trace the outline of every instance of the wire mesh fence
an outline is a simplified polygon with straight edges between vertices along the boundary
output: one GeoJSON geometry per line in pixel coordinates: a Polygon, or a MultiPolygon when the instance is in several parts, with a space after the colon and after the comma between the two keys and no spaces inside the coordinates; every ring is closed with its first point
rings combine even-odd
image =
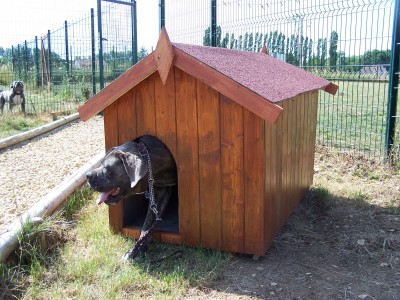
{"type": "MultiPolygon", "coordinates": [[[[328,1],[276,0],[174,0],[119,1],[110,0],[98,2],[96,7],[75,21],[65,21],[57,30],[49,30],[46,35],[33,37],[7,49],[0,48],[0,89],[9,89],[10,83],[18,78],[24,81],[27,100],[27,113],[72,111],[152,50],[144,48],[141,42],[137,43],[137,37],[152,35],[157,41],[157,34],[149,33],[148,26],[156,24],[165,24],[172,42],[217,46],[246,51],[259,51],[265,43],[272,56],[305,69],[330,80],[339,85],[339,92],[335,97],[321,91],[319,98],[319,108],[317,138],[320,144],[347,150],[359,151],[376,156],[384,156],[388,113],[388,95],[392,88],[389,84],[393,30],[395,0],[328,1]],[[136,15],[133,6],[137,1],[138,5],[136,15]],[[138,25],[133,21],[139,19],[138,25]]],[[[400,131],[398,125],[395,131],[394,145],[400,144],[400,131]]]]}
{"type": "Polygon", "coordinates": [[[298,66],[330,80],[339,85],[339,93],[333,97],[321,91],[319,101],[318,132],[317,138],[320,144],[337,147],[344,150],[361,151],[371,155],[383,155],[385,150],[386,111],[389,88],[388,84],[390,64],[391,43],[395,1],[379,0],[349,1],[332,1],[320,0],[312,1],[256,0],[188,1],[170,0],[165,3],[166,18],[165,23],[172,41],[205,45],[212,45],[211,23],[216,22],[215,38],[216,46],[247,51],[259,51],[265,43],[272,56],[298,66]],[[213,4],[216,12],[214,21],[212,16],[213,4]]]}
{"type": "MultiPolygon", "coordinates": [[[[99,90],[101,81],[106,85],[120,75],[134,63],[132,49],[132,6],[106,2],[101,2],[99,7],[90,10],[80,18],[71,22],[66,21],[57,29],[48,31],[46,35],[34,37],[21,43],[2,50],[0,54],[0,90],[10,89],[10,83],[16,80],[22,80],[25,86],[26,110],[27,114],[50,113],[56,114],[72,112],[99,90]],[[103,25],[101,29],[103,33],[102,42],[103,48],[102,58],[103,72],[100,76],[99,43],[99,10],[103,25]]],[[[143,49],[139,53],[139,59],[147,54],[147,50],[143,49]]]]}

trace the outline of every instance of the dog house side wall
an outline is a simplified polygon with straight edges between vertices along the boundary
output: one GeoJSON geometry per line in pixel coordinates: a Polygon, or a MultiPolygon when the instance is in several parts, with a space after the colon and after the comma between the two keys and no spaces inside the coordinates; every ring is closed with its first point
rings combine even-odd
{"type": "Polygon", "coordinates": [[[180,222],[182,240],[185,244],[229,251],[254,254],[265,251],[263,238],[264,222],[264,184],[265,169],[264,160],[264,121],[233,101],[225,97],[193,77],[178,69],[175,69],[177,140],[177,153],[176,157],[178,168],[180,208],[180,222]]]}
{"type": "Polygon", "coordinates": [[[266,174],[265,181],[266,191],[265,231],[266,250],[270,247],[274,239],[298,204],[303,198],[305,193],[311,185],[313,180],[317,117],[318,91],[301,95],[295,98],[286,100],[280,103],[284,110],[281,117],[275,125],[265,123],[266,174]]]}
{"type": "MultiPolygon", "coordinates": [[[[164,87],[157,73],[150,76],[105,109],[104,113],[106,149],[108,149],[144,134],[157,135],[169,148],[177,161],[179,185],[179,209],[180,227],[179,238],[171,238],[163,234],[159,235],[160,239],[166,241],[181,242],[185,244],[242,253],[259,254],[265,253],[264,229],[265,183],[265,145],[264,120],[177,68],[172,68],[164,87]]],[[[110,226],[117,232],[123,232],[122,224],[123,204],[109,207],[110,226]]]]}

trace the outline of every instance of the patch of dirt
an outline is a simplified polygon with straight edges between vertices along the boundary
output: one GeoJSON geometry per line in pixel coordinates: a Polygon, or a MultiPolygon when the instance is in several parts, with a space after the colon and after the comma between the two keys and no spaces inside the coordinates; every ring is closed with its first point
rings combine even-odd
{"type": "Polygon", "coordinates": [[[400,175],[377,162],[363,157],[333,151],[317,147],[314,184],[303,201],[290,218],[265,256],[256,261],[247,256],[235,256],[226,266],[219,278],[207,286],[200,288],[192,287],[184,299],[367,299],[400,299],[400,175]]]}

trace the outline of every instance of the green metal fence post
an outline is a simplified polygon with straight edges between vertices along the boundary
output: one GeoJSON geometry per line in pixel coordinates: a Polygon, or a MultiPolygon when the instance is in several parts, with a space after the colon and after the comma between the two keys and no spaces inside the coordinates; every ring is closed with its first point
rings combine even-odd
{"type": "Polygon", "coordinates": [[[95,42],[95,33],[94,14],[94,10],[95,9],[91,8],[91,53],[91,58],[92,78],[92,94],[95,95],[96,93],[96,73],[95,71],[96,65],[95,42]]]}
{"type": "Polygon", "coordinates": [[[159,30],[160,32],[162,28],[165,27],[165,0],[159,0],[159,30]]]}
{"type": "Polygon", "coordinates": [[[29,65],[28,54],[28,45],[26,40],[25,39],[24,46],[24,65],[23,63],[24,69],[24,81],[27,82],[28,76],[29,65]]]}
{"type": "Polygon", "coordinates": [[[11,52],[12,64],[12,72],[15,72],[15,56],[14,51],[14,47],[12,44],[11,48],[11,52]]]}
{"type": "Polygon", "coordinates": [[[211,21],[210,40],[212,48],[217,46],[217,0],[211,0],[211,21]]]}
{"type": "Polygon", "coordinates": [[[65,32],[65,51],[66,65],[66,71],[68,77],[69,75],[69,55],[68,38],[68,24],[66,20],[65,20],[64,24],[65,32]]]}
{"type": "Polygon", "coordinates": [[[131,0],[132,6],[131,5],[132,23],[132,63],[133,65],[137,63],[138,59],[137,46],[137,9],[136,2],[135,0],[131,0]]]}
{"type": "Polygon", "coordinates": [[[21,77],[21,60],[20,53],[21,55],[20,51],[21,53],[20,49],[20,45],[18,44],[17,50],[17,54],[18,70],[18,79],[22,78],[21,77]]]}
{"type": "Polygon", "coordinates": [[[49,75],[48,84],[50,87],[51,88],[52,76],[52,66],[51,43],[51,37],[50,30],[48,30],[47,38],[48,42],[48,61],[49,75]]]}
{"type": "Polygon", "coordinates": [[[386,137],[385,142],[385,162],[389,158],[394,140],[396,120],[395,116],[397,109],[397,103],[399,83],[399,68],[400,46],[400,16],[399,18],[400,10],[400,0],[396,0],[395,5],[393,25],[392,44],[391,55],[389,87],[389,93],[387,107],[386,137]]]}
{"type": "Polygon", "coordinates": [[[39,60],[39,53],[38,42],[38,38],[39,37],[35,36],[35,48],[34,57],[35,61],[36,77],[36,87],[39,87],[41,83],[40,82],[40,77],[39,60]]]}
{"type": "Polygon", "coordinates": [[[98,25],[99,45],[99,72],[100,89],[101,91],[104,87],[104,73],[103,54],[103,45],[102,26],[102,19],[101,4],[101,0],[97,0],[97,7],[98,21],[98,25]]]}

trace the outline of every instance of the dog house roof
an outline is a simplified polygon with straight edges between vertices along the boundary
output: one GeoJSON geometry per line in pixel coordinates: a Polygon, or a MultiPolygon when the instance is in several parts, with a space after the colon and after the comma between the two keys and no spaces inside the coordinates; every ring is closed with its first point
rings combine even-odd
{"type": "Polygon", "coordinates": [[[171,43],[165,29],[163,27],[156,49],[145,58],[132,67],[78,109],[82,119],[86,120],[98,113],[153,73],[158,71],[164,84],[167,78],[171,67],[175,66],[179,68],[263,118],[274,124],[283,109],[275,103],[288,99],[293,98],[301,94],[321,89],[331,94],[336,94],[338,86],[324,79],[263,53],[249,52],[220,48],[171,43]]]}

